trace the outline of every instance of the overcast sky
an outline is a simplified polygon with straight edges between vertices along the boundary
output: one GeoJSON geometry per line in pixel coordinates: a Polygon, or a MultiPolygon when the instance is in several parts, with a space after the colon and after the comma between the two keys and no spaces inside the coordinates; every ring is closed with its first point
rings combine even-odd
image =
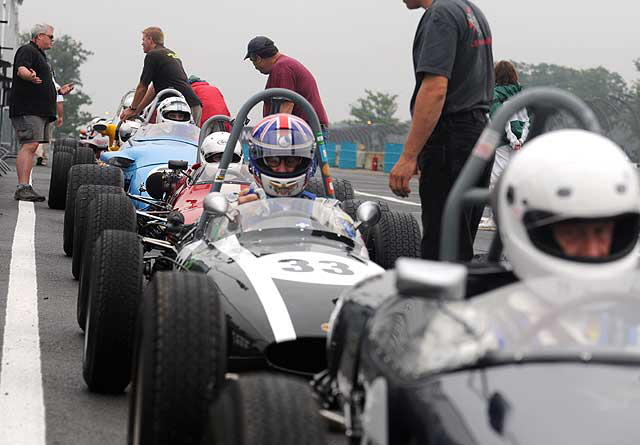
{"type": "MultiPolygon", "coordinates": [[[[69,34],[95,53],[82,68],[83,89],[91,96],[93,103],[87,110],[97,115],[113,112],[122,94],[137,85],[144,56],[140,46],[141,30],[148,26],[159,26],[165,31],[165,45],[179,54],[188,74],[198,75],[221,89],[233,115],[248,97],[264,88],[266,77],[255,70],[249,61],[243,61],[247,43],[254,35],[266,35],[272,38],[282,52],[300,60],[315,75],[330,121],[348,119],[350,105],[368,89],[398,94],[400,118],[408,118],[408,104],[413,86],[411,48],[415,29],[423,10],[409,11],[401,0],[152,0],[63,0],[24,0],[20,13],[20,28],[26,32],[34,23],[47,22],[55,26],[55,35],[69,34]]],[[[533,63],[548,62],[579,68],[602,66],[620,73],[628,82],[638,78],[632,60],[640,57],[640,4],[630,0],[540,0],[536,1],[476,0],[487,17],[494,33],[494,57],[533,63]]]]}

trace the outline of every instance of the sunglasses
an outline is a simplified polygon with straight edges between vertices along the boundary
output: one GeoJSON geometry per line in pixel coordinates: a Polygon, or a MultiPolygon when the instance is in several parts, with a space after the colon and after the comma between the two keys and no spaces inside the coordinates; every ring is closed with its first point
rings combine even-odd
{"type": "Polygon", "coordinates": [[[265,163],[268,167],[273,168],[278,167],[283,161],[287,168],[294,168],[299,166],[302,162],[303,158],[294,156],[273,156],[271,157],[264,157],[265,163]]]}
{"type": "Polygon", "coordinates": [[[51,35],[42,33],[41,35],[47,36],[50,40],[54,40],[54,35],[51,35]]]}

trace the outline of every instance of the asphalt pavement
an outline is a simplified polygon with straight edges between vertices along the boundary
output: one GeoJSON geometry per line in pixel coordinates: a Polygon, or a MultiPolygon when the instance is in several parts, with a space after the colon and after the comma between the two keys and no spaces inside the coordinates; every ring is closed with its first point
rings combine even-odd
{"type": "MultiPolygon", "coordinates": [[[[102,396],[89,393],[83,381],[81,365],[83,345],[83,336],[76,322],[77,281],[73,280],[71,273],[71,259],[65,256],[62,249],[63,211],[49,209],[46,202],[31,204],[23,203],[20,208],[21,224],[16,231],[19,204],[13,197],[16,185],[16,177],[14,172],[0,178],[0,343],[2,350],[0,369],[0,444],[98,444],[105,445],[126,443],[127,413],[127,395],[102,396]],[[15,259],[24,253],[35,252],[35,268],[15,259]],[[34,228],[22,227],[25,215],[35,216],[34,228]]],[[[334,176],[352,180],[358,198],[386,199],[392,209],[414,213],[419,220],[420,208],[416,180],[411,183],[413,192],[407,200],[396,199],[387,189],[388,175],[379,172],[334,170],[334,176]]],[[[36,165],[33,170],[33,184],[36,191],[48,195],[50,168],[36,165]]],[[[332,442],[337,444],[343,441],[334,436],[332,442]]],[[[479,246],[487,243],[479,239],[479,246]]]]}

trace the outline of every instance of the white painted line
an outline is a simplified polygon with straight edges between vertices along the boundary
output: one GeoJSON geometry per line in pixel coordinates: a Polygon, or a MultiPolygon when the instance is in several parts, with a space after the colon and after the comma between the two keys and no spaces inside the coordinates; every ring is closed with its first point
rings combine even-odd
{"type": "Polygon", "coordinates": [[[402,204],[414,206],[421,207],[421,204],[395,198],[379,195],[369,193],[361,192],[357,190],[353,190],[356,195],[360,195],[370,197],[381,199],[402,204]]]}
{"type": "Polygon", "coordinates": [[[239,244],[236,236],[229,236],[215,243],[216,248],[234,260],[247,276],[265,311],[276,342],[282,342],[296,339],[297,338],[291,317],[282,296],[279,291],[272,278],[264,269],[264,265],[248,250],[239,244]]]}
{"type": "Polygon", "coordinates": [[[45,445],[45,413],[41,369],[35,251],[34,247],[35,211],[33,203],[19,201],[18,216],[13,241],[2,352],[0,380],[0,442],[15,445],[45,445]]]}

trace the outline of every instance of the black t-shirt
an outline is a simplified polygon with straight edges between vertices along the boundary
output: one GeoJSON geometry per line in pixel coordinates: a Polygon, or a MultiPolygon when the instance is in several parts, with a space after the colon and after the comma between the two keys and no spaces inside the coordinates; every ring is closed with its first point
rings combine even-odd
{"type": "Polygon", "coordinates": [[[494,85],[494,73],[492,49],[492,34],[486,18],[477,6],[466,0],[434,0],[433,6],[425,12],[417,29],[413,49],[413,58],[416,84],[409,108],[412,113],[419,88],[425,74],[445,76],[449,79],[448,90],[443,110],[443,115],[466,111],[477,110],[489,111],[494,85]]]}
{"type": "Polygon", "coordinates": [[[10,101],[10,117],[29,115],[41,116],[52,121],[56,119],[56,89],[52,77],[52,71],[45,54],[35,43],[29,42],[18,49],[15,54],[13,68],[13,77],[10,101]],[[17,75],[18,68],[22,66],[35,71],[38,77],[43,81],[40,85],[24,80],[17,75]]]}
{"type": "Polygon", "coordinates": [[[172,50],[159,46],[147,53],[144,61],[144,65],[140,80],[141,83],[146,86],[153,82],[156,93],[168,88],[173,88],[183,94],[187,102],[190,106],[201,105],[201,103],[188,82],[187,77],[181,62],[177,55],[172,50]]]}

